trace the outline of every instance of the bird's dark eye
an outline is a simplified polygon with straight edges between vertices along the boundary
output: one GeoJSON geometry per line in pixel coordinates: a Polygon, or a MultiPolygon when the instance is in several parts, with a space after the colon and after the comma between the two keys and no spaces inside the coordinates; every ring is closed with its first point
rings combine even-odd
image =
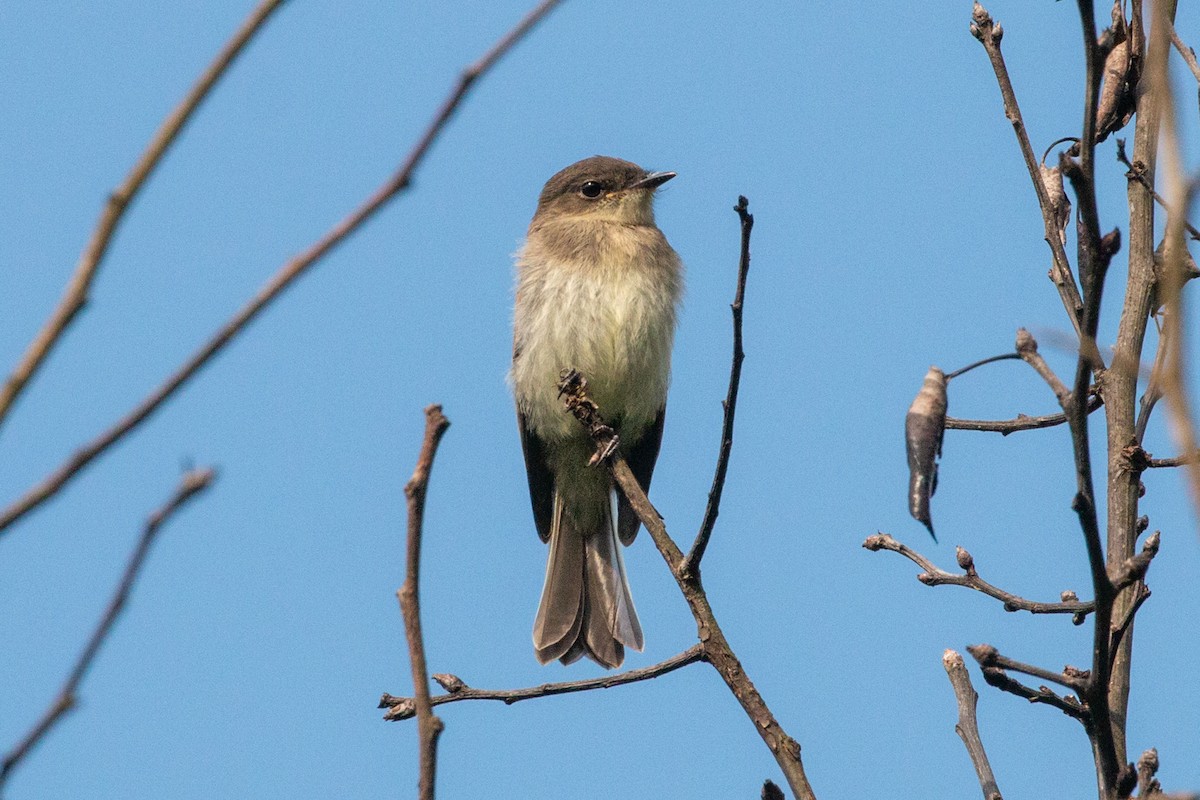
{"type": "Polygon", "coordinates": [[[591,199],[595,199],[601,196],[604,191],[603,185],[599,181],[589,180],[582,184],[579,192],[586,198],[591,199]]]}

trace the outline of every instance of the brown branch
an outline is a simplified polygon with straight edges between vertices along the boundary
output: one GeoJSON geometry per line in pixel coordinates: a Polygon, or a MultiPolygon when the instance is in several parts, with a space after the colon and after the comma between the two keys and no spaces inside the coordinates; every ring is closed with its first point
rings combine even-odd
{"type": "Polygon", "coordinates": [[[1172,21],[1168,20],[1171,43],[1183,59],[1196,80],[1200,83],[1200,67],[1194,50],[1186,45],[1179,36],[1172,21]]]}
{"type": "Polygon", "coordinates": [[[78,314],[86,306],[91,285],[125,212],[199,106],[235,60],[284,0],[263,0],[224,46],[177,107],[168,114],[127,176],[110,195],[59,303],[31,343],[0,390],[0,427],[18,397],[78,314]]]}
{"type": "Polygon", "coordinates": [[[616,437],[611,428],[604,424],[599,408],[587,395],[586,379],[576,371],[568,369],[559,385],[566,406],[587,430],[597,445],[597,460],[605,460],[615,483],[638,515],[670,569],[697,623],[698,635],[707,660],[718,672],[775,758],[797,800],[816,800],[803,768],[800,746],[780,725],[745,671],[721,629],[704,591],[699,574],[684,574],[684,556],[667,531],[662,519],[648,499],[616,446],[616,437]]]}
{"type": "Polygon", "coordinates": [[[1139,402],[1139,407],[1134,429],[1135,441],[1140,445],[1143,441],[1153,409],[1162,396],[1161,378],[1169,349],[1170,343],[1162,334],[1160,327],[1155,351],[1155,355],[1146,387],[1139,402]]]}
{"type": "MultiPolygon", "coordinates": [[[[1170,45],[1162,22],[1174,16],[1174,4],[1156,4],[1151,20],[1153,29],[1147,38],[1144,15],[1150,10],[1137,0],[1132,4],[1131,39],[1135,45],[1147,40],[1146,55],[1136,96],[1136,122],[1134,129],[1132,158],[1133,170],[1142,177],[1126,183],[1129,212],[1128,271],[1111,366],[1102,379],[1106,410],[1109,467],[1106,508],[1107,526],[1106,557],[1113,564],[1132,556],[1136,542],[1141,484],[1139,473],[1125,470],[1118,454],[1137,440],[1137,386],[1147,325],[1156,302],[1155,203],[1153,194],[1162,116],[1171,105],[1165,67],[1170,45]]],[[[1132,657],[1132,627],[1111,655],[1107,691],[1118,762],[1128,762],[1124,725],[1127,713],[1132,657]]],[[[1128,590],[1117,595],[1112,606],[1113,618],[1121,618],[1133,598],[1128,590]]]]}
{"type": "Polygon", "coordinates": [[[1157,459],[1153,458],[1148,459],[1146,466],[1149,468],[1167,468],[1183,466],[1200,462],[1200,450],[1193,453],[1166,458],[1157,459]]]}
{"type": "Polygon", "coordinates": [[[1118,652],[1122,641],[1131,627],[1137,613],[1141,607],[1152,595],[1151,590],[1142,583],[1138,583],[1134,588],[1132,600],[1126,605],[1119,620],[1114,620],[1110,626],[1112,640],[1111,651],[1114,655],[1118,652]]]}
{"type": "Polygon", "coordinates": [[[1082,128],[1078,162],[1065,154],[1060,156],[1060,171],[1068,177],[1076,195],[1077,257],[1083,300],[1079,350],[1073,384],[1069,393],[1056,378],[1042,374],[1053,389],[1069,422],[1076,479],[1076,492],[1071,506],[1077,515],[1089,563],[1094,600],[1092,668],[1084,685],[1076,688],[1097,723],[1086,730],[1092,743],[1101,798],[1113,796],[1124,759],[1123,746],[1113,728],[1123,729],[1123,722],[1110,722],[1108,689],[1112,662],[1109,657],[1111,638],[1109,629],[1116,592],[1107,574],[1092,470],[1086,401],[1093,375],[1105,370],[1096,343],[1104,287],[1109,265],[1120,245],[1119,231],[1101,236],[1094,179],[1097,112],[1104,59],[1097,38],[1093,0],[1077,0],[1086,63],[1082,128]]]}
{"type": "Polygon", "coordinates": [[[978,696],[972,685],[961,654],[948,648],[943,655],[943,663],[956,697],[958,712],[958,719],[954,729],[964,743],[975,769],[983,795],[984,800],[1002,800],[1002,796],[994,776],[979,733],[976,712],[978,696]]]}
{"type": "Polygon", "coordinates": [[[1008,676],[1004,669],[998,666],[987,665],[983,663],[995,649],[988,645],[974,645],[966,648],[979,662],[986,682],[996,688],[1023,698],[1033,703],[1046,704],[1058,709],[1067,715],[1084,723],[1086,727],[1090,727],[1090,715],[1087,709],[1073,696],[1062,697],[1045,686],[1034,689],[1008,676]]]}
{"type": "Polygon", "coordinates": [[[479,60],[464,70],[456,85],[398,171],[361,205],[301,254],[283,265],[249,302],[231,318],[173,374],[123,418],[86,445],[0,514],[0,533],[51,497],[98,456],[143,422],[202,368],[292,283],[371,218],[389,201],[409,187],[412,175],[475,81],[489,69],[562,0],[543,0],[479,60]]]}
{"type": "Polygon", "coordinates": [[[1073,614],[1075,624],[1081,624],[1087,615],[1095,610],[1095,603],[1074,600],[1050,603],[1032,601],[1002,590],[979,577],[972,557],[963,547],[956,548],[958,563],[966,571],[960,575],[944,571],[932,563],[929,559],[898,541],[888,534],[880,532],[867,538],[862,545],[865,549],[875,552],[882,550],[895,552],[911,560],[924,570],[917,577],[920,582],[928,586],[951,585],[964,586],[1001,601],[1006,612],[1027,611],[1034,614],[1073,614]]]}
{"type": "Polygon", "coordinates": [[[995,647],[987,644],[969,646],[968,650],[982,667],[992,667],[1019,672],[1037,678],[1058,684],[1074,692],[1081,692],[1085,690],[1088,676],[1088,671],[1069,666],[1057,673],[1049,670],[1012,659],[999,653],[995,647]]]}
{"type": "Polygon", "coordinates": [[[750,261],[750,238],[754,220],[753,215],[748,212],[748,199],[740,195],[734,209],[739,216],[741,231],[741,241],[735,298],[731,306],[733,322],[733,351],[727,395],[722,405],[724,410],[721,441],[714,477],[700,529],[682,567],[684,574],[699,574],[700,565],[717,519],[733,442],[733,432],[742,363],[744,358],[742,331],[743,302],[750,261]]]}
{"type": "MultiPolygon", "coordinates": [[[[983,420],[958,418],[947,416],[945,420],[945,429],[952,429],[999,433],[1004,436],[1013,433],[1057,426],[1065,423],[1068,418],[1062,413],[1048,415],[1036,416],[1019,415],[1015,418],[1007,420],[983,420]]],[[[1093,395],[1088,398],[1088,414],[1092,413],[1103,404],[1102,398],[1097,395],[1093,395]]]]}
{"type": "Polygon", "coordinates": [[[1039,165],[1028,136],[1001,49],[1002,27],[994,22],[986,10],[977,1],[973,8],[971,32],[983,45],[991,63],[1001,92],[1005,114],[1012,126],[1036,192],[1044,223],[1044,237],[1051,250],[1052,260],[1051,278],[1057,288],[1072,325],[1082,341],[1082,316],[1083,304],[1060,235],[1055,211],[1043,179],[1039,165]]]}
{"type": "Polygon", "coordinates": [[[121,579],[104,613],[56,697],[42,717],[19,743],[5,756],[0,768],[0,791],[11,773],[28,754],[67,712],[72,709],[77,701],[77,690],[126,605],[150,549],[162,527],[174,513],[191,499],[211,485],[216,475],[214,468],[206,468],[185,472],[171,498],[147,519],[141,537],[131,554],[121,579]]]}
{"type": "MultiPolygon", "coordinates": [[[[1145,165],[1140,162],[1131,163],[1126,154],[1124,139],[1117,139],[1117,157],[1119,162],[1127,167],[1126,176],[1128,180],[1136,180],[1150,193],[1156,203],[1166,211],[1169,218],[1175,217],[1169,201],[1156,191],[1151,180],[1147,177],[1145,165]]],[[[1182,223],[1193,240],[1200,240],[1200,231],[1183,218],[1182,223]]]]}
{"type": "Polygon", "coordinates": [[[1033,368],[1043,379],[1051,389],[1061,406],[1065,407],[1071,392],[1065,384],[1051,368],[1038,351],[1038,344],[1032,335],[1024,328],[1018,328],[1015,347],[1019,357],[1033,368]]]}
{"type": "Polygon", "coordinates": [[[973,362],[957,370],[945,374],[946,380],[949,381],[980,367],[993,363],[1005,360],[1013,360],[1022,358],[1018,352],[1006,352],[973,362]]]}
{"type": "MultiPolygon", "coordinates": [[[[430,698],[432,706],[467,700],[482,700],[499,701],[508,705],[525,700],[577,692],[610,688],[656,678],[697,662],[706,660],[703,645],[698,644],[660,663],[646,667],[586,680],[542,684],[534,687],[510,690],[488,690],[468,687],[454,676],[433,676],[448,689],[447,693],[430,698]]],[[[393,721],[409,719],[416,715],[415,698],[399,697],[384,693],[378,707],[388,709],[384,716],[384,720],[393,721]]]]}
{"type": "Polygon", "coordinates": [[[426,425],[422,445],[413,475],[404,488],[408,514],[406,560],[406,578],[397,595],[403,616],[410,657],[419,740],[419,800],[434,800],[437,743],[444,726],[439,717],[433,716],[419,606],[419,576],[420,552],[425,502],[432,467],[439,443],[450,423],[443,414],[441,406],[434,404],[425,409],[426,425]]]}

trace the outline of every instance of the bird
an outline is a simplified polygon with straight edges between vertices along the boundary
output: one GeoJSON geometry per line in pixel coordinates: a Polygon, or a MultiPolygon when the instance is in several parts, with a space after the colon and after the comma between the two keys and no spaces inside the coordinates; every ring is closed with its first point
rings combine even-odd
{"type": "Polygon", "coordinates": [[[557,659],[568,665],[585,656],[610,670],[623,664],[626,647],[643,650],[644,636],[630,592],[620,545],[633,543],[640,521],[627,501],[616,493],[607,470],[587,465],[595,448],[586,430],[565,409],[556,389],[560,373],[571,368],[582,373],[606,423],[617,433],[621,453],[644,491],[648,491],[662,439],[673,342],[684,279],[682,261],[655,223],[653,203],[657,188],[677,175],[673,172],[652,172],[622,159],[595,155],[564,168],[549,179],[542,190],[523,245],[516,254],[513,361],[509,378],[514,395],[534,521],[540,538],[549,545],[545,579],[533,630],[534,653],[542,665],[557,659]]]}

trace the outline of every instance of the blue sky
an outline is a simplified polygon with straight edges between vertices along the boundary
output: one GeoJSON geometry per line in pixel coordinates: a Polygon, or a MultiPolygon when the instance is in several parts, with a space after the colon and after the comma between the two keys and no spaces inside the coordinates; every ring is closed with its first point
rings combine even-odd
{"type": "MultiPolygon", "coordinates": [[[[304,278],[172,402],[46,506],[0,537],[0,748],[7,749],[44,710],[105,604],[146,515],[170,494],[183,463],[218,465],[220,481],[164,531],[126,613],[81,691],[81,703],[9,782],[8,798],[406,797],[416,780],[415,724],[380,722],[378,694],[412,689],[395,591],[403,578],[403,486],[415,461],[426,403],[441,402],[452,422],[436,465],[427,512],[423,608],[430,667],[482,688],[509,688],[599,674],[594,664],[537,666],[529,638],[546,556],[534,530],[505,372],[510,354],[512,259],[546,177],[596,152],[680,173],[657,200],[659,223],[688,266],[665,437],[652,495],[677,540],[689,542],[701,518],[718,441],[738,240],[734,201],[745,193],[757,220],[745,318],[746,359],[730,482],[703,573],[711,602],[747,670],[803,753],[818,796],[969,796],[979,789],[954,727],[955,703],[940,662],[943,649],[979,642],[1053,669],[1090,660],[1090,633],[1062,619],[1005,614],[994,601],[962,589],[921,587],[910,562],[859,547],[876,530],[888,531],[950,569],[962,544],[988,580],[1034,599],[1089,593],[1065,430],[1011,436],[949,432],[934,511],[940,546],[906,513],[903,415],[931,362],[949,369],[1010,348],[1018,325],[1031,328],[1062,375],[1073,366],[1035,200],[983,50],[967,31],[971,4],[802,6],[567,2],[483,80],[436,145],[407,193],[304,278]]],[[[283,263],[336,222],[393,172],[463,67],[524,14],[526,2],[398,5],[295,1],[278,14],[205,105],[128,214],[83,313],[0,431],[0,503],[7,503],[156,386],[283,263]]],[[[106,196],[252,3],[215,0],[202,4],[44,3],[5,8],[0,32],[0,364],[7,371],[58,298],[106,196]]],[[[439,782],[441,797],[753,797],[777,766],[712,670],[699,665],[638,686],[524,703],[445,706],[439,782]]],[[[1200,688],[1194,680],[1200,539],[1177,473],[1149,473],[1143,510],[1164,539],[1136,631],[1130,750],[1158,747],[1167,789],[1200,789],[1200,688]]],[[[1006,55],[1036,150],[1078,130],[1082,68],[1074,3],[996,1],[1006,55]]],[[[1093,796],[1088,742],[1074,721],[985,687],[976,671],[981,729],[1005,795],[1093,796]]],[[[692,645],[696,627],[658,555],[643,535],[625,555],[648,646],[626,665],[650,665],[692,645]]],[[[950,414],[983,418],[1053,412],[1055,400],[1028,367],[1009,361],[952,383],[950,414]]],[[[1102,223],[1126,230],[1124,177],[1111,140],[1098,150],[1102,223]]],[[[1124,279],[1123,254],[1113,266],[1102,333],[1111,340],[1124,279]]],[[[1191,152],[1195,151],[1194,82],[1180,71],[1191,152]]],[[[1156,456],[1175,452],[1159,415],[1146,444],[1156,456]]],[[[1184,7],[1177,24],[1186,41],[1200,41],[1200,15],[1184,7]]]]}

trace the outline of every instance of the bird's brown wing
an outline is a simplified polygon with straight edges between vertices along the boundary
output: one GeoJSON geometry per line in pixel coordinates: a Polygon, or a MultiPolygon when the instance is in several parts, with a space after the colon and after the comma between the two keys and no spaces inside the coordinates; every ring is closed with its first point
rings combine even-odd
{"type": "Polygon", "coordinates": [[[531,503],[538,534],[543,542],[549,541],[552,521],[554,486],[553,476],[546,462],[544,445],[541,439],[529,428],[524,414],[518,412],[518,424],[527,473],[531,503]]]}
{"type": "MultiPolygon", "coordinates": [[[[665,417],[665,404],[659,411],[654,421],[637,442],[623,452],[632,473],[644,492],[648,494],[654,468],[660,449],[665,417]]],[[[623,495],[618,492],[618,536],[622,544],[629,545],[634,539],[639,529],[640,522],[632,507],[623,495]]]]}

